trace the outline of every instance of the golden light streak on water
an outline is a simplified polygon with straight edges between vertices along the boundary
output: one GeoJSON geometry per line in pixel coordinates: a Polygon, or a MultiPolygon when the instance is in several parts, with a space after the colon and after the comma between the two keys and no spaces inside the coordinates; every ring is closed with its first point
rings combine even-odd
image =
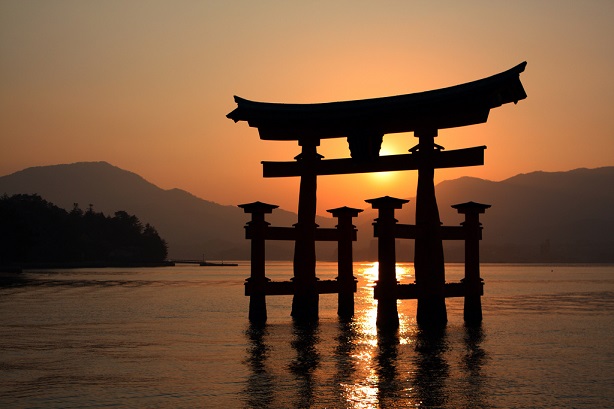
{"type": "MultiPolygon", "coordinates": [[[[358,342],[357,349],[352,356],[363,374],[362,381],[354,384],[343,384],[342,388],[348,408],[360,409],[367,408],[378,408],[382,404],[381,399],[383,391],[379,389],[383,382],[380,378],[382,369],[380,365],[382,349],[387,347],[379,345],[380,339],[376,325],[377,315],[377,301],[373,297],[373,289],[377,283],[379,264],[375,262],[361,265],[357,268],[356,273],[364,284],[358,295],[361,299],[362,309],[357,315],[356,328],[362,335],[358,342]]],[[[399,308],[401,321],[398,340],[400,345],[410,344],[415,336],[415,320],[411,317],[403,317],[399,308]]],[[[413,264],[401,264],[396,266],[396,276],[398,281],[405,283],[413,278],[413,264]]],[[[405,390],[406,395],[411,395],[411,390],[405,390]]]]}
{"type": "MultiPolygon", "coordinates": [[[[377,345],[377,330],[376,326],[377,312],[377,302],[373,297],[373,288],[376,284],[378,277],[378,273],[379,265],[378,262],[364,264],[357,270],[357,274],[366,281],[366,285],[369,294],[363,295],[365,308],[362,314],[358,315],[360,317],[358,325],[362,333],[368,335],[369,343],[374,346],[377,345]]],[[[410,282],[410,279],[414,277],[414,271],[413,264],[396,264],[396,275],[398,283],[405,283],[410,282]]],[[[402,314],[403,309],[399,308],[400,320],[400,333],[405,334],[409,332],[413,332],[415,316],[406,317],[402,314]]],[[[399,341],[403,344],[408,343],[408,338],[402,336],[399,341]]],[[[403,302],[416,302],[408,300],[397,300],[399,305],[403,302]]]]}
{"type": "Polygon", "coordinates": [[[367,280],[367,285],[373,285],[377,279],[378,275],[379,262],[375,262],[369,264],[361,265],[357,272],[360,275],[367,280]]]}
{"type": "MultiPolygon", "coordinates": [[[[360,275],[367,280],[367,285],[374,285],[378,278],[379,263],[377,262],[372,263],[361,265],[357,272],[360,275]]],[[[397,281],[401,282],[410,278],[413,277],[413,264],[396,264],[396,273],[397,281]]]]}
{"type": "Polygon", "coordinates": [[[357,366],[363,374],[362,381],[354,384],[342,384],[343,392],[348,408],[360,409],[378,407],[379,403],[379,378],[374,364],[374,358],[378,343],[376,322],[377,314],[377,301],[373,299],[373,289],[378,277],[378,262],[361,265],[355,272],[365,284],[358,295],[363,301],[361,312],[355,316],[359,317],[356,323],[357,331],[363,334],[352,357],[357,362],[357,366]]]}
{"type": "Polygon", "coordinates": [[[378,394],[378,378],[376,374],[374,374],[367,379],[368,385],[350,385],[346,384],[342,385],[348,406],[348,408],[356,409],[371,408],[378,407],[379,403],[378,394]]]}
{"type": "MultiPolygon", "coordinates": [[[[412,308],[411,314],[406,315],[406,309],[401,307],[401,303],[416,303],[416,300],[397,300],[399,315],[399,345],[411,344],[415,339],[415,334],[417,330],[415,319],[415,314],[412,308]]],[[[396,264],[396,273],[397,281],[402,284],[410,283],[414,283],[414,268],[413,264],[396,264]]]]}

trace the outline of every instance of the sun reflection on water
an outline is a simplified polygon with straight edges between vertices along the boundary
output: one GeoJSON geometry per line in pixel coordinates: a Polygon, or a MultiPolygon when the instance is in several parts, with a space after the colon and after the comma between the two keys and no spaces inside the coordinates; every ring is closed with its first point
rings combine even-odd
{"type": "Polygon", "coordinates": [[[345,384],[342,385],[346,398],[346,400],[350,408],[356,409],[377,407],[379,402],[378,395],[378,386],[377,388],[378,380],[377,375],[374,374],[367,379],[367,385],[359,385],[355,384],[351,385],[345,384]]]}
{"type": "MultiPolygon", "coordinates": [[[[362,380],[351,385],[346,383],[341,385],[348,408],[367,408],[380,407],[382,400],[386,398],[385,385],[389,383],[390,369],[384,367],[387,361],[388,355],[396,356],[397,345],[404,345],[412,342],[410,336],[415,333],[415,321],[401,317],[399,332],[392,337],[383,337],[378,332],[376,324],[377,316],[377,301],[373,297],[373,289],[377,283],[379,266],[377,262],[362,265],[355,271],[360,279],[365,281],[365,285],[361,285],[357,296],[361,298],[361,310],[355,314],[355,328],[360,335],[357,340],[357,345],[352,357],[356,362],[362,375],[356,378],[362,380]]],[[[396,265],[396,278],[401,283],[405,283],[413,277],[413,265],[409,264],[396,265]]],[[[410,395],[412,391],[402,391],[403,395],[410,395]]]]}
{"type": "MultiPolygon", "coordinates": [[[[357,314],[359,327],[362,333],[369,335],[370,345],[377,345],[377,341],[376,337],[377,333],[376,323],[377,317],[377,301],[373,297],[373,290],[378,279],[379,262],[361,265],[357,270],[358,276],[366,281],[366,285],[362,287],[367,289],[366,293],[358,294],[363,300],[364,310],[357,314]]],[[[414,269],[413,264],[397,264],[395,270],[398,283],[408,283],[414,276],[414,269]]],[[[411,331],[415,325],[414,317],[403,317],[403,309],[399,309],[400,321],[400,333],[403,334],[411,331]]],[[[404,344],[408,342],[407,338],[401,336],[400,343],[404,344]]],[[[396,304],[400,305],[403,300],[398,300],[396,304]]]]}
{"type": "MultiPolygon", "coordinates": [[[[357,272],[362,278],[366,279],[369,285],[374,285],[378,278],[379,265],[378,261],[373,263],[365,264],[360,266],[357,272]]],[[[406,279],[413,277],[413,264],[397,264],[395,269],[397,281],[401,282],[406,279]]]]}

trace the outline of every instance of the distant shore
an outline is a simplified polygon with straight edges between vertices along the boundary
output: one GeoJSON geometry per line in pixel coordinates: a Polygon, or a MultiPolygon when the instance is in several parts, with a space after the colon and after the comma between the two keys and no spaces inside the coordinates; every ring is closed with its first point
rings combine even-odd
{"type": "Polygon", "coordinates": [[[222,267],[229,266],[238,266],[238,263],[234,262],[214,261],[189,260],[172,259],[174,260],[169,260],[169,264],[173,266],[179,264],[192,264],[202,266],[218,266],[222,267]]]}
{"type": "Polygon", "coordinates": [[[164,267],[173,266],[176,264],[171,261],[164,261],[162,262],[60,262],[38,263],[24,263],[5,265],[0,265],[0,272],[5,273],[19,273],[25,270],[38,269],[66,269],[89,268],[115,268],[156,267],[164,267]]]}
{"type": "Polygon", "coordinates": [[[17,274],[26,270],[41,269],[68,269],[91,268],[119,268],[160,267],[171,267],[180,264],[195,264],[201,266],[216,266],[223,267],[238,266],[239,264],[235,262],[216,261],[176,260],[167,260],[162,262],[58,262],[36,263],[17,263],[5,265],[0,265],[0,273],[17,274]]]}

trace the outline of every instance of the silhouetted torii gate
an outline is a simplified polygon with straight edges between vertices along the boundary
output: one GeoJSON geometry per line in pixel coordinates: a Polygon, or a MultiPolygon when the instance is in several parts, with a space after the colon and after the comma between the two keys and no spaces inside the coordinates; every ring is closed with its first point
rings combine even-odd
{"type": "Polygon", "coordinates": [[[418,296],[417,323],[445,323],[447,319],[445,303],[445,279],[441,224],[434,189],[434,169],[443,168],[484,165],[484,146],[448,151],[433,142],[439,130],[487,122],[490,109],[512,102],[516,103],[527,97],[518,75],[525,70],[526,61],[506,71],[480,80],[441,89],[404,95],[362,100],[313,104],[288,104],[255,102],[234,96],[238,107],[226,116],[236,122],[247,121],[249,126],[257,128],[262,140],[297,141],[303,151],[290,162],[263,162],[263,177],[300,177],[298,221],[295,226],[294,285],[292,316],[297,319],[313,320],[318,318],[318,281],[315,271],[316,261],[315,246],[317,226],[315,222],[317,175],[324,175],[412,170],[418,170],[416,205],[415,256],[414,264],[418,296]],[[384,134],[413,132],[419,143],[406,154],[378,156],[384,134]],[[321,139],[347,137],[351,158],[325,160],[316,152],[321,139]]]}

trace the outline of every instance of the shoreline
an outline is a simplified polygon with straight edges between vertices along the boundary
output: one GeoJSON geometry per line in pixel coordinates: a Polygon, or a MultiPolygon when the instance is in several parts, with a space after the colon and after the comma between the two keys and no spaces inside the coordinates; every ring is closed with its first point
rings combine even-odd
{"type": "Polygon", "coordinates": [[[64,262],[42,263],[24,263],[5,265],[0,265],[0,273],[9,273],[16,274],[21,273],[26,270],[39,269],[67,269],[90,268],[121,268],[158,267],[163,267],[174,266],[175,262],[165,261],[163,262],[64,262]]]}

